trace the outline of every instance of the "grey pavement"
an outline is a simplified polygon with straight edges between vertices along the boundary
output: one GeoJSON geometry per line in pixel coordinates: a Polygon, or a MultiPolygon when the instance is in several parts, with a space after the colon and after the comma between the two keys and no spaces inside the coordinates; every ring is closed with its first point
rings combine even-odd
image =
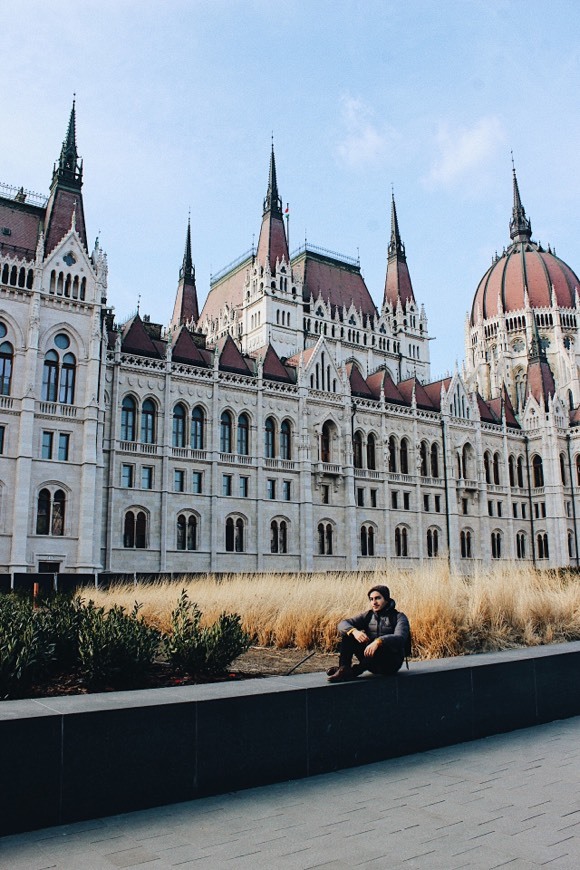
{"type": "Polygon", "coordinates": [[[580,868],[580,721],[579,717],[485,739],[301,780],[13,836],[0,839],[0,869],[5,870],[109,870],[113,868],[266,868],[295,870],[343,868],[449,870],[464,868],[523,870],[527,868],[580,868]]]}

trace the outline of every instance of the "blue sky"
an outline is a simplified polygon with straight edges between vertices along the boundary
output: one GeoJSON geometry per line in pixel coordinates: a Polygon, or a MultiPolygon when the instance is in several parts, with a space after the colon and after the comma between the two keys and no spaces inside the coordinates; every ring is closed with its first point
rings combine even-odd
{"type": "Polygon", "coordinates": [[[495,251],[507,244],[512,200],[510,152],[513,148],[522,198],[537,241],[550,242],[575,271],[580,272],[579,201],[580,90],[579,5],[573,0],[545,2],[393,0],[189,0],[108,0],[73,2],[19,0],[3,18],[0,102],[0,181],[46,194],[65,131],[74,91],[77,99],[77,141],[85,168],[84,199],[90,239],[98,234],[109,258],[109,299],[121,319],[134,311],[141,295],[141,312],[164,324],[171,316],[189,212],[200,305],[208,292],[209,276],[250,247],[259,230],[273,132],[281,197],[290,204],[290,248],[304,240],[360,259],[367,285],[378,306],[382,299],[390,223],[390,195],[392,183],[416,299],[425,306],[429,322],[433,379],[463,360],[465,314],[495,251]]]}

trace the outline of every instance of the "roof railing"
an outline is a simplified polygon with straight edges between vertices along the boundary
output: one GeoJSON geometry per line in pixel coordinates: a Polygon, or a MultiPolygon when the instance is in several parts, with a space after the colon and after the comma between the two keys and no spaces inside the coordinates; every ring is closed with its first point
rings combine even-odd
{"type": "Polygon", "coordinates": [[[291,259],[303,253],[308,253],[309,251],[313,253],[318,253],[353,266],[360,267],[360,257],[355,258],[306,242],[296,248],[291,254],[291,259]]]}
{"type": "Polygon", "coordinates": [[[247,260],[254,257],[256,253],[256,248],[253,246],[224,267],[219,271],[210,275],[210,287],[230,272],[247,260]]]}
{"type": "Polygon", "coordinates": [[[0,197],[14,201],[32,205],[43,208],[47,206],[48,198],[42,194],[33,192],[20,187],[10,185],[0,182],[0,197]]]}

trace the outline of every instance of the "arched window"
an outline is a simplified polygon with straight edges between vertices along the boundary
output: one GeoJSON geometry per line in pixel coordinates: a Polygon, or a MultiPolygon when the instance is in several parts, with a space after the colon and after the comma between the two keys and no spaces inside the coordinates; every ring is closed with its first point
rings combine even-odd
{"type": "Polygon", "coordinates": [[[439,452],[438,445],[435,441],[431,446],[431,475],[434,479],[439,477],[439,452]]]}
{"type": "Polygon", "coordinates": [[[403,526],[395,528],[395,555],[398,557],[405,557],[408,555],[407,534],[407,529],[403,526]]]}
{"type": "Polygon", "coordinates": [[[177,549],[193,551],[197,550],[197,517],[193,514],[182,514],[177,515],[177,524],[176,528],[177,534],[177,549]]]}
{"type": "Polygon", "coordinates": [[[74,355],[69,352],[64,355],[61,368],[60,378],[59,401],[61,404],[72,405],[74,402],[75,382],[76,362],[74,355]]]}
{"type": "Polygon", "coordinates": [[[376,470],[376,438],[373,433],[369,433],[367,440],[367,468],[371,470],[376,470]]]}
{"type": "Polygon", "coordinates": [[[244,552],[244,523],[242,519],[238,518],[235,524],[235,552],[244,552]]]}
{"type": "Polygon", "coordinates": [[[547,533],[544,532],[537,535],[537,545],[538,559],[548,559],[549,557],[548,538],[547,533]]]}
{"type": "Polygon", "coordinates": [[[362,468],[362,434],[360,430],[354,433],[353,442],[353,455],[354,467],[359,469],[362,468]]]}
{"type": "Polygon", "coordinates": [[[130,396],[125,396],[122,403],[121,418],[121,440],[126,441],[135,441],[136,433],[136,404],[134,399],[130,396]]]}
{"type": "Polygon", "coordinates": [[[147,545],[147,518],[145,512],[129,510],[125,513],[124,523],[123,546],[126,548],[135,548],[144,549],[147,545]]]}
{"type": "Polygon", "coordinates": [[[360,533],[361,555],[364,556],[374,556],[375,549],[374,548],[374,529],[372,525],[362,525],[360,533]]]}
{"type": "Polygon", "coordinates": [[[156,439],[156,428],[155,424],[156,420],[156,411],[154,402],[150,399],[146,399],[143,403],[141,411],[141,442],[147,444],[154,444],[156,439]]]}
{"type": "Polygon", "coordinates": [[[463,448],[462,452],[462,456],[463,474],[464,478],[468,479],[472,478],[471,469],[472,471],[471,462],[471,447],[469,443],[466,443],[463,448]]]}
{"type": "Polygon", "coordinates": [[[439,535],[437,529],[427,529],[427,557],[434,558],[438,556],[438,542],[439,535]]]}
{"type": "Polygon", "coordinates": [[[574,541],[573,533],[570,531],[568,531],[567,540],[568,538],[568,554],[570,558],[573,558],[575,554],[574,541]]]}
{"type": "Polygon", "coordinates": [[[11,380],[13,364],[13,347],[7,340],[0,345],[0,395],[10,395],[11,389],[11,380]]]}
{"type": "Polygon", "coordinates": [[[226,524],[225,547],[227,552],[234,552],[234,520],[230,517],[226,519],[226,524]]]}
{"type": "Polygon", "coordinates": [[[498,530],[491,533],[491,542],[492,558],[497,559],[501,559],[501,534],[498,530]]]}
{"type": "Polygon", "coordinates": [[[321,555],[332,555],[333,551],[333,526],[329,523],[320,523],[318,526],[318,553],[321,555]]]}
{"type": "Polygon", "coordinates": [[[518,559],[524,559],[526,555],[526,535],[522,532],[518,532],[516,535],[516,554],[518,559]]]}
{"type": "Polygon", "coordinates": [[[58,380],[59,366],[58,359],[58,354],[53,350],[49,350],[45,356],[43,368],[42,399],[46,401],[57,402],[58,380]]]}
{"type": "Polygon", "coordinates": [[[49,489],[43,488],[38,494],[36,525],[36,534],[42,535],[63,536],[64,532],[66,499],[64,491],[58,488],[53,495],[49,489]]]}
{"type": "Polygon", "coordinates": [[[500,485],[500,456],[498,452],[495,452],[493,458],[493,480],[495,485],[500,485]]]}
{"type": "Polygon", "coordinates": [[[460,534],[460,546],[461,558],[472,558],[472,545],[471,532],[468,530],[462,530],[460,534]]]}
{"type": "Polygon", "coordinates": [[[560,462],[560,466],[561,480],[563,485],[566,486],[567,484],[566,463],[565,454],[560,452],[559,458],[560,462]]]}
{"type": "Polygon", "coordinates": [[[397,456],[397,448],[396,441],[394,436],[390,436],[388,442],[388,468],[389,472],[394,473],[397,471],[397,464],[396,460],[397,456]]]}
{"type": "Polygon", "coordinates": [[[291,425],[289,420],[284,420],[281,425],[280,432],[280,457],[285,460],[291,460],[292,454],[291,436],[292,432],[291,425]]]}
{"type": "Polygon", "coordinates": [[[508,465],[509,483],[511,488],[515,487],[515,479],[516,481],[515,472],[515,463],[514,456],[510,454],[508,461],[508,465]]]}
{"type": "Polygon", "coordinates": [[[237,451],[239,455],[249,455],[249,416],[244,412],[238,416],[237,431],[237,451]]]}
{"type": "Polygon", "coordinates": [[[428,445],[426,441],[422,441],[420,445],[420,472],[421,476],[425,477],[429,477],[428,460],[428,445]]]}
{"type": "Polygon", "coordinates": [[[231,415],[227,410],[221,413],[220,424],[220,453],[228,453],[228,454],[232,452],[232,419],[231,415]]]}
{"type": "Polygon", "coordinates": [[[265,456],[267,458],[275,458],[275,437],[276,427],[274,419],[272,417],[268,417],[265,422],[265,440],[264,444],[265,456]]]}
{"type": "Polygon", "coordinates": [[[518,487],[523,488],[524,486],[524,463],[523,458],[521,455],[517,460],[517,483],[518,487]]]}
{"type": "Polygon", "coordinates": [[[288,552],[288,528],[286,520],[281,520],[279,527],[279,552],[284,554],[288,552]]]}
{"type": "Polygon", "coordinates": [[[323,424],[320,439],[320,460],[328,464],[331,460],[331,425],[328,421],[323,424]]]}
{"type": "Polygon", "coordinates": [[[279,553],[283,554],[287,553],[287,524],[285,520],[278,521],[276,520],[272,520],[270,528],[271,533],[270,544],[270,549],[271,553],[279,553]]]}
{"type": "Polygon", "coordinates": [[[544,485],[543,464],[541,456],[537,454],[532,458],[533,480],[533,484],[536,488],[545,486],[544,485]]]}
{"type": "Polygon", "coordinates": [[[279,533],[278,524],[276,520],[271,521],[270,532],[271,532],[270,541],[270,553],[279,553],[279,533]]]}
{"type": "Polygon", "coordinates": [[[402,474],[409,474],[408,467],[409,469],[408,460],[408,441],[406,438],[402,438],[400,445],[400,470],[402,474]]]}
{"type": "Polygon", "coordinates": [[[491,468],[490,455],[488,451],[485,451],[484,456],[484,465],[485,479],[487,484],[491,484],[492,480],[491,473],[491,468]]]}
{"type": "Polygon", "coordinates": [[[200,450],[204,449],[204,429],[205,415],[202,407],[196,405],[192,412],[191,419],[190,448],[200,450]]]}
{"type": "Polygon", "coordinates": [[[173,412],[172,431],[172,446],[175,447],[181,448],[185,447],[185,428],[186,412],[184,406],[180,403],[175,405],[173,412]]]}

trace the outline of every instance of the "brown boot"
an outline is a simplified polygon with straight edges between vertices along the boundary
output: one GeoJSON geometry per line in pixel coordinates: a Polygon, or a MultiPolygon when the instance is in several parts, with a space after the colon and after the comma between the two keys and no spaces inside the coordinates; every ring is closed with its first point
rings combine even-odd
{"type": "Polygon", "coordinates": [[[356,678],[357,675],[353,673],[353,669],[351,667],[343,666],[339,666],[334,673],[333,673],[328,677],[328,681],[334,683],[350,681],[356,678]]]}

